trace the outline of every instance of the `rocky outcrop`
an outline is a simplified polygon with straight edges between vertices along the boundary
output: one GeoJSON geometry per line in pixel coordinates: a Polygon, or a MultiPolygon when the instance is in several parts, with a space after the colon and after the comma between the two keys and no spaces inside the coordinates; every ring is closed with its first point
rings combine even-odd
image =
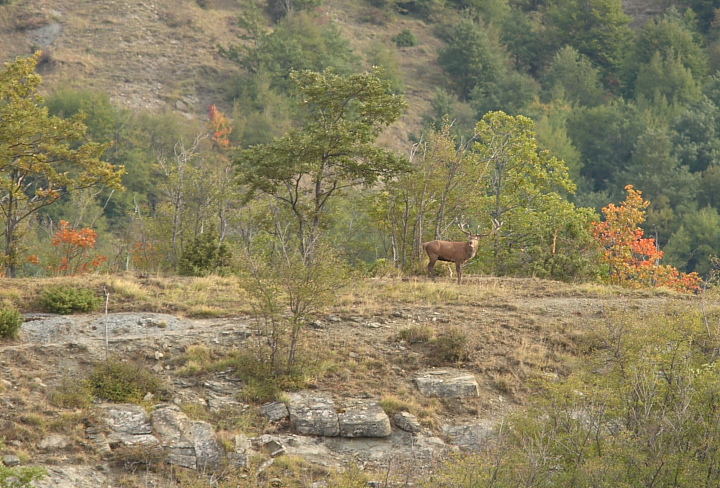
{"type": "Polygon", "coordinates": [[[297,433],[303,435],[314,435],[330,437],[338,436],[340,432],[337,412],[333,400],[329,398],[325,397],[306,395],[302,393],[295,393],[290,395],[291,400],[288,408],[290,417],[291,428],[297,433]]]}
{"type": "Polygon", "coordinates": [[[388,437],[391,433],[391,427],[389,419],[377,401],[371,400],[350,400],[345,407],[338,411],[332,399],[327,397],[302,393],[295,393],[290,396],[290,402],[288,407],[291,427],[295,433],[302,435],[312,435],[328,437],[334,437],[338,436],[351,438],[362,437],[388,437]]]}
{"type": "Polygon", "coordinates": [[[378,402],[374,401],[357,400],[351,404],[347,405],[343,411],[338,414],[339,430],[339,435],[343,437],[353,438],[358,437],[389,437],[391,433],[391,427],[389,419],[378,402]]]}
{"type": "MultiPolygon", "coordinates": [[[[129,404],[102,406],[104,423],[109,427],[110,431],[106,439],[110,448],[142,446],[158,446],[163,449],[168,463],[188,468],[205,470],[218,468],[224,457],[224,452],[211,425],[205,422],[190,420],[178,407],[171,405],[160,406],[149,417],[142,407],[129,404]]],[[[92,429],[93,439],[97,444],[99,438],[96,429],[92,429]]]]}
{"type": "Polygon", "coordinates": [[[418,374],[415,378],[415,382],[421,394],[429,397],[452,398],[462,397],[479,396],[479,386],[475,377],[471,374],[460,370],[450,369],[438,369],[428,371],[418,374]]]}

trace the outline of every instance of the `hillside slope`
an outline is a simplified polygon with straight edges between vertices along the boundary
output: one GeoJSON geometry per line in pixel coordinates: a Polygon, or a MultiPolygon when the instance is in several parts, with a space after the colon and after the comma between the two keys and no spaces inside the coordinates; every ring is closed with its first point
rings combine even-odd
{"type": "MultiPolygon", "coordinates": [[[[4,61],[42,49],[44,54],[38,69],[44,79],[43,90],[46,94],[62,88],[103,90],[121,106],[133,109],[158,111],[166,109],[182,111],[188,117],[205,117],[208,104],[223,105],[219,91],[238,69],[236,65],[218,55],[218,46],[227,46],[238,42],[237,15],[243,10],[242,2],[231,0],[214,1],[212,8],[202,9],[194,0],[121,1],[19,0],[11,5],[0,5],[0,50],[4,61]]],[[[378,41],[392,45],[390,37],[410,26],[420,40],[419,46],[403,49],[400,57],[411,111],[386,134],[386,140],[406,141],[408,132],[419,129],[420,114],[426,111],[434,88],[445,82],[436,60],[436,50],[440,42],[431,35],[427,26],[418,20],[399,16],[382,25],[364,23],[358,19],[364,8],[339,0],[332,0],[321,8],[321,14],[336,21],[350,39],[355,51],[362,56],[370,44],[378,41]]]]}

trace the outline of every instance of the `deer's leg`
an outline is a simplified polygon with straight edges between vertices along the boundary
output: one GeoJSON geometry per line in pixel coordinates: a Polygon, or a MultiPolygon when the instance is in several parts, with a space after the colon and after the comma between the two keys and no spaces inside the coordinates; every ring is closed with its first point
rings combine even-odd
{"type": "Polygon", "coordinates": [[[430,260],[428,266],[428,272],[429,278],[431,278],[434,282],[434,267],[436,260],[430,258],[430,260]]]}
{"type": "Polygon", "coordinates": [[[460,262],[456,262],[456,268],[458,279],[458,284],[461,284],[462,274],[462,263],[460,262]]]}

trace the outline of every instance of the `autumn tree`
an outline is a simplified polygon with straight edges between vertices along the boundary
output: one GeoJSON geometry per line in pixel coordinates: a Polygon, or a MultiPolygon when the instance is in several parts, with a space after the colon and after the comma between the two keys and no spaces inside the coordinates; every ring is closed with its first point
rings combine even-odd
{"type": "Polygon", "coordinates": [[[14,62],[5,64],[5,69],[0,72],[0,209],[3,219],[4,253],[2,259],[6,277],[14,277],[19,263],[19,252],[22,242],[22,226],[30,216],[61,199],[65,195],[74,191],[105,185],[116,188],[121,188],[120,180],[124,169],[99,160],[108,145],[92,142],[82,142],[86,129],[82,114],[66,119],[50,116],[38,91],[42,78],[34,71],[40,53],[31,58],[17,58],[14,62]]]}
{"type": "Polygon", "coordinates": [[[303,126],[292,130],[268,144],[254,146],[239,152],[234,160],[241,185],[246,185],[252,195],[258,192],[271,196],[292,213],[296,224],[295,231],[302,254],[309,257],[325,218],[328,201],[350,187],[373,184],[380,178],[393,176],[408,169],[407,158],[375,145],[375,141],[383,130],[398,118],[406,106],[405,98],[389,93],[389,83],[382,80],[377,71],[345,76],[337,75],[331,69],[321,72],[305,71],[292,73],[291,77],[298,91],[298,97],[307,116],[303,126]]]}
{"type": "Polygon", "coordinates": [[[664,286],[682,291],[694,291],[699,289],[700,279],[697,273],[683,274],[673,267],[659,264],[664,254],[657,246],[654,238],[644,237],[644,231],[638,226],[645,221],[645,212],[650,203],[642,199],[642,192],[634,189],[632,185],[625,186],[627,196],[624,202],[618,206],[611,204],[603,208],[604,221],[594,223],[593,234],[603,248],[601,259],[607,267],[607,281],[612,284],[636,288],[643,287],[664,286]]]}
{"type": "Polygon", "coordinates": [[[82,275],[94,270],[108,260],[105,256],[93,252],[98,235],[96,231],[90,228],[73,229],[67,221],[61,220],[57,231],[53,237],[52,242],[55,249],[55,262],[48,267],[51,272],[56,275],[69,276],[82,275]]]}

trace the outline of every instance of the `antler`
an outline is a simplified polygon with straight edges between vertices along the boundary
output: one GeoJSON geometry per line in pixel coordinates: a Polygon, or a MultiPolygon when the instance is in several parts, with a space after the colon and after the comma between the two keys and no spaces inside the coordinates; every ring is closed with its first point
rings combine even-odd
{"type": "Polygon", "coordinates": [[[496,233],[497,233],[500,228],[503,224],[503,222],[501,222],[496,219],[491,219],[492,224],[493,226],[492,230],[488,233],[484,234],[478,234],[478,237],[487,237],[496,233]]]}
{"type": "Polygon", "coordinates": [[[463,223],[459,223],[458,225],[461,231],[467,235],[470,236],[472,235],[472,233],[465,229],[465,224],[463,223]]]}

